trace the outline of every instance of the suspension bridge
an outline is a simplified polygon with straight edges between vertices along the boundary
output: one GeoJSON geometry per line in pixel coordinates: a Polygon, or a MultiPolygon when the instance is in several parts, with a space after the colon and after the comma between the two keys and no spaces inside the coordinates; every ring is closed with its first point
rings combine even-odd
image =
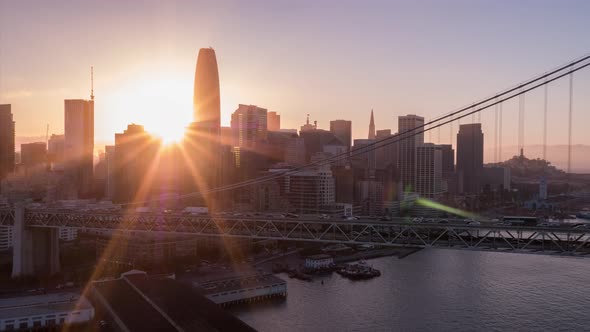
{"type": "MultiPolygon", "coordinates": [[[[483,222],[479,225],[468,225],[453,220],[444,222],[440,220],[425,224],[413,224],[401,219],[384,222],[372,220],[322,220],[255,218],[222,218],[191,216],[171,214],[151,214],[118,212],[102,213],[75,211],[29,210],[19,204],[13,210],[0,210],[0,225],[12,226],[14,230],[13,276],[31,275],[43,268],[51,273],[59,271],[59,243],[57,230],[62,227],[90,230],[159,233],[231,238],[265,239],[327,243],[366,244],[381,246],[409,246],[553,254],[584,257],[590,254],[590,229],[563,227],[521,227],[483,222]]],[[[495,109],[495,157],[501,159],[503,106],[506,101],[519,98],[518,144],[520,149],[524,148],[525,97],[528,92],[544,87],[544,151],[546,151],[547,131],[547,104],[548,84],[569,76],[568,128],[568,156],[567,171],[571,171],[571,154],[573,110],[573,73],[590,66],[590,54],[469,105],[441,116],[412,129],[376,141],[352,152],[347,152],[284,171],[200,192],[185,194],[180,197],[201,196],[241,188],[295,174],[309,168],[332,163],[340,158],[363,154],[447,125],[452,128],[453,123],[470,116],[474,119],[480,112],[491,108],[495,109]]],[[[122,206],[148,204],[155,201],[131,202],[122,206]]]]}
{"type": "Polygon", "coordinates": [[[266,217],[248,218],[231,217],[223,218],[177,214],[124,213],[92,213],[77,211],[29,210],[18,206],[15,210],[0,210],[0,226],[14,226],[16,240],[13,255],[13,276],[28,275],[41,268],[55,273],[59,270],[59,246],[57,236],[59,228],[66,227],[86,231],[122,232],[195,236],[325,243],[338,243],[352,245],[370,245],[386,247],[396,247],[449,248],[454,249],[543,254],[583,257],[590,255],[590,228],[535,226],[513,226],[491,221],[484,221],[471,225],[457,219],[433,219],[427,223],[412,223],[405,219],[396,219],[389,221],[368,220],[282,219],[266,217]]]}

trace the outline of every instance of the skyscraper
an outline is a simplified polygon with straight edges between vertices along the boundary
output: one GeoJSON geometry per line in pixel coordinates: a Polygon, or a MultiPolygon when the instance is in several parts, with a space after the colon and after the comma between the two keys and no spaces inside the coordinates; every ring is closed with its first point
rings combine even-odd
{"type": "Polygon", "coordinates": [[[368,139],[375,139],[376,134],[375,133],[375,127],[373,110],[371,110],[370,122],[369,127],[368,139]]]}
{"type": "Polygon", "coordinates": [[[416,134],[419,130],[413,130],[424,125],[424,118],[416,115],[408,115],[398,117],[399,142],[398,149],[398,167],[400,174],[400,179],[403,191],[415,191],[416,171],[416,148],[424,143],[424,138],[423,133],[416,134]]]}
{"type": "Polygon", "coordinates": [[[330,122],[330,132],[332,132],[336,138],[340,140],[349,150],[352,142],[352,134],[351,130],[352,122],[345,120],[334,120],[330,122]]]}
{"type": "Polygon", "coordinates": [[[354,145],[352,151],[353,157],[351,158],[355,167],[362,169],[366,172],[365,178],[373,177],[376,167],[376,150],[370,147],[375,143],[375,140],[369,139],[354,139],[354,145]]]}
{"type": "Polygon", "coordinates": [[[454,150],[451,144],[442,144],[437,146],[442,150],[442,166],[443,178],[447,178],[451,177],[455,170],[455,155],[454,150]]]}
{"type": "Polygon", "coordinates": [[[143,126],[130,124],[124,132],[115,134],[115,144],[114,151],[109,147],[109,152],[113,160],[111,179],[113,181],[112,188],[109,188],[108,192],[116,203],[126,203],[136,201],[142,201],[148,199],[153,185],[156,179],[154,169],[156,168],[157,156],[159,148],[159,141],[155,140],[144,130],[143,126]]]}
{"type": "Polygon", "coordinates": [[[267,110],[253,105],[247,105],[239,104],[238,108],[232,115],[231,120],[231,124],[233,140],[233,146],[249,149],[253,149],[262,142],[267,140],[267,110]]]}
{"type": "Polygon", "coordinates": [[[60,135],[52,134],[48,141],[47,149],[47,153],[48,161],[51,165],[51,168],[54,170],[58,169],[63,170],[63,163],[65,159],[65,135],[60,135]]]}
{"type": "Polygon", "coordinates": [[[268,112],[267,115],[267,123],[268,131],[279,131],[280,129],[280,115],[275,112],[268,112]]]}
{"type": "Polygon", "coordinates": [[[35,142],[33,143],[21,144],[21,163],[26,167],[31,167],[47,163],[47,147],[45,142],[35,142]]]}
{"type": "MultiPolygon", "coordinates": [[[[220,91],[218,69],[215,51],[211,48],[203,48],[199,50],[195,75],[193,103],[194,121],[186,129],[184,144],[184,150],[187,154],[183,171],[183,191],[188,192],[198,191],[203,192],[218,186],[220,179],[221,150],[220,141],[220,91]]],[[[200,199],[192,204],[208,204],[213,210],[212,201],[205,197],[206,203],[200,199]]]]}
{"type": "Polygon", "coordinates": [[[94,100],[72,99],[64,100],[64,118],[65,140],[64,150],[66,162],[66,173],[69,180],[75,187],[77,195],[85,196],[89,194],[92,189],[93,179],[94,131],[94,100]]]}
{"type": "Polygon", "coordinates": [[[395,167],[397,170],[398,147],[399,143],[395,141],[397,138],[392,138],[391,129],[386,129],[382,130],[376,130],[376,141],[380,141],[380,143],[377,143],[375,151],[376,157],[376,169],[385,169],[391,166],[395,167]],[[389,140],[385,140],[389,138],[389,140]]]}
{"type": "Polygon", "coordinates": [[[194,109],[194,122],[208,123],[215,128],[220,128],[220,93],[218,69],[215,51],[211,48],[203,48],[199,50],[195,75],[194,88],[194,97],[193,101],[194,109]]]}
{"type": "Polygon", "coordinates": [[[15,123],[13,120],[13,116],[11,112],[11,104],[5,104],[0,106],[0,180],[4,178],[8,174],[14,171],[15,159],[15,123]]]}
{"type": "Polygon", "coordinates": [[[431,143],[427,143],[417,147],[416,150],[416,180],[415,191],[421,195],[427,197],[434,197],[438,195],[442,192],[442,150],[437,146],[431,143]]]}
{"type": "Polygon", "coordinates": [[[462,191],[460,187],[460,192],[469,193],[478,193],[481,189],[481,180],[483,169],[483,154],[484,136],[479,122],[472,124],[468,124],[460,125],[459,131],[457,135],[457,171],[462,179],[462,191]]]}
{"type": "Polygon", "coordinates": [[[457,179],[455,171],[455,152],[451,144],[436,145],[441,150],[442,156],[442,190],[447,191],[453,193],[457,193],[457,179]]]}

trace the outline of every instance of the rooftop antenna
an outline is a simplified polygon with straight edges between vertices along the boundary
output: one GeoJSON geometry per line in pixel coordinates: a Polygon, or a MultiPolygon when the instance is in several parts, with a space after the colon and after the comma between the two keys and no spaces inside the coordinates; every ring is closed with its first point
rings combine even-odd
{"type": "Polygon", "coordinates": [[[92,101],[94,101],[93,83],[93,66],[91,66],[91,96],[90,96],[92,101]]]}
{"type": "Polygon", "coordinates": [[[48,146],[48,141],[49,137],[48,132],[49,134],[49,124],[47,124],[46,129],[46,146],[48,146]]]}

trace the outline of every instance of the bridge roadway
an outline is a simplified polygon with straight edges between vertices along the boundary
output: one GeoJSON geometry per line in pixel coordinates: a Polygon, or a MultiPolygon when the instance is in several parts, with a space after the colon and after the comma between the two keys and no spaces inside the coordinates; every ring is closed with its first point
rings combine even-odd
{"type": "MultiPolygon", "coordinates": [[[[464,221],[447,219],[448,223],[412,223],[407,219],[395,219],[390,221],[368,220],[316,219],[299,219],[262,217],[218,217],[163,213],[159,214],[147,213],[59,211],[26,209],[24,215],[24,227],[43,228],[71,227],[81,230],[92,230],[161,233],[218,237],[283,240],[361,245],[429,247],[512,252],[569,255],[584,257],[590,256],[590,228],[523,226],[503,225],[486,220],[479,225],[467,225],[464,221]]],[[[13,210],[0,210],[0,225],[13,225],[15,214],[13,210]]]]}

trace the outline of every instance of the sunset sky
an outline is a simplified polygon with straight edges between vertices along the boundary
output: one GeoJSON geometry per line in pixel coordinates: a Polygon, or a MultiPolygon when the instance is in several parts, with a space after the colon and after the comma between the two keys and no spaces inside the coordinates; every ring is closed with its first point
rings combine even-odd
{"type": "MultiPolygon", "coordinates": [[[[90,98],[90,65],[95,67],[95,128],[97,142],[113,142],[114,132],[120,132],[131,122],[145,125],[147,129],[165,136],[177,136],[191,120],[193,82],[198,48],[212,46],[217,52],[221,87],[222,125],[229,125],[230,115],[240,103],[257,105],[281,114],[283,128],[300,128],[308,112],[321,128],[329,129],[329,120],[340,118],[352,120],[354,138],[367,138],[370,109],[374,109],[377,128],[397,130],[397,116],[410,113],[433,117],[470,103],[590,52],[590,1],[200,1],[40,1],[0,0],[0,103],[12,103],[18,136],[44,135],[47,122],[51,133],[63,133],[63,99],[90,98]]],[[[575,75],[574,143],[590,143],[587,127],[590,122],[590,69],[575,75]]],[[[567,143],[567,79],[550,87],[549,118],[550,122],[549,144],[567,143]]],[[[526,144],[541,144],[542,95],[541,91],[526,96],[526,144]]],[[[504,105],[504,143],[516,145],[517,101],[504,105]]],[[[482,114],[487,147],[491,144],[493,112],[482,114]]],[[[449,142],[450,128],[441,129],[441,143],[449,142]]],[[[432,141],[437,142],[437,133],[432,133],[432,141]]]]}

